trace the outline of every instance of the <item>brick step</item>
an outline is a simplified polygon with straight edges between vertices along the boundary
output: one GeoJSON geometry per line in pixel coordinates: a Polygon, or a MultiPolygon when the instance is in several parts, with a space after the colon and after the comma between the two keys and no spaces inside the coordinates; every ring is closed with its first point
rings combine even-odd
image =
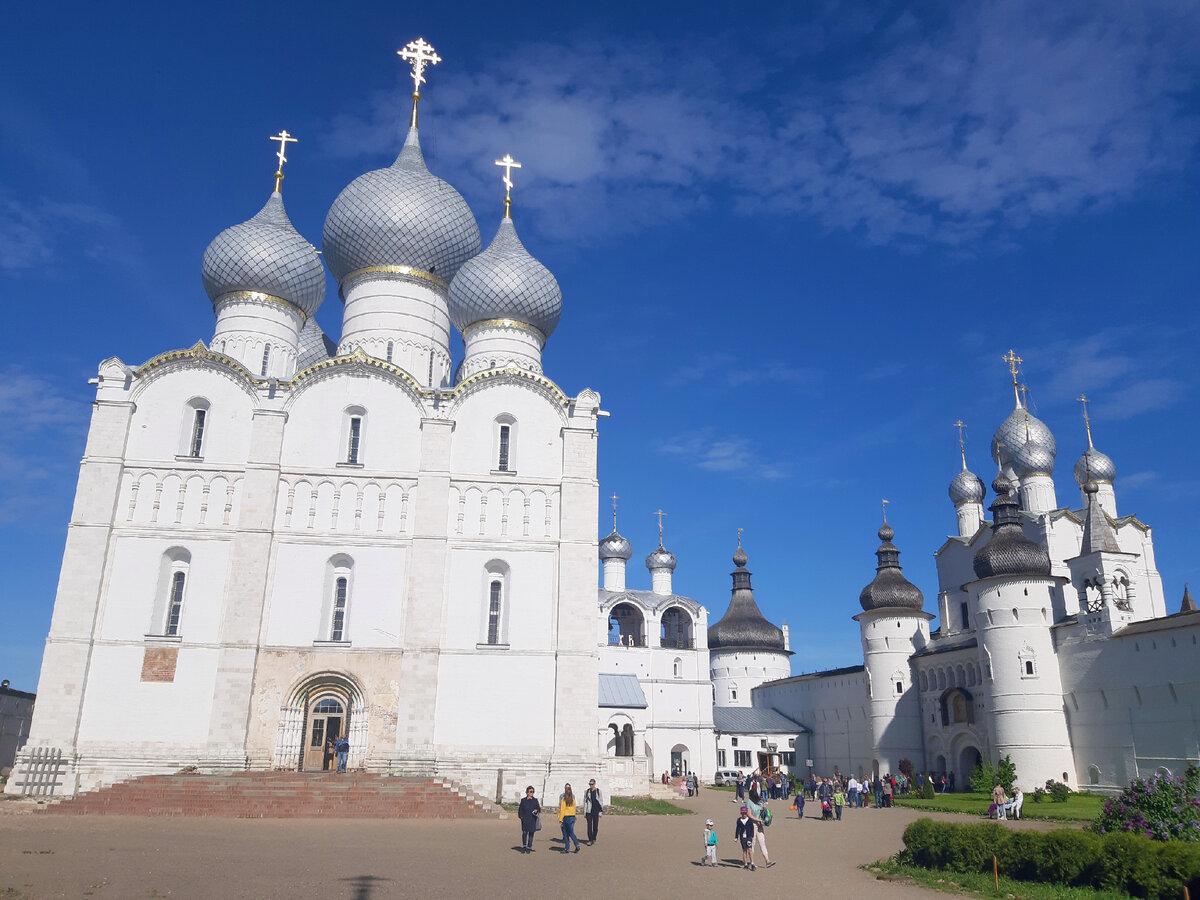
{"type": "Polygon", "coordinates": [[[65,815],[126,815],[249,818],[306,818],[323,816],[353,818],[508,818],[497,806],[448,779],[426,778],[398,778],[381,775],[328,775],[256,772],[217,776],[188,775],[143,777],[45,806],[45,813],[65,815]]]}

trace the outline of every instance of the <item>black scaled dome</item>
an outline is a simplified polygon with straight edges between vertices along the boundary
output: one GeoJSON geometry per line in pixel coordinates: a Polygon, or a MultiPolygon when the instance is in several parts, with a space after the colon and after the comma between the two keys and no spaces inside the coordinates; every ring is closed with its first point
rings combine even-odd
{"type": "Polygon", "coordinates": [[[783,631],[765,619],[754,600],[751,584],[751,574],[745,567],[747,556],[739,545],[733,560],[737,568],[732,574],[733,585],[731,602],[724,616],[707,630],[709,649],[743,650],[786,653],[783,631]]]}

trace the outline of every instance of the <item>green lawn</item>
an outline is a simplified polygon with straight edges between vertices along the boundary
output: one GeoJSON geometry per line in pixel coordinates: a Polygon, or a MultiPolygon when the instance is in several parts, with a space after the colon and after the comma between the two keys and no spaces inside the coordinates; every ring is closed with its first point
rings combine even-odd
{"type": "MultiPolygon", "coordinates": [[[[1071,822],[1090,822],[1100,814],[1106,798],[1099,795],[1083,792],[1072,793],[1064,803],[1055,803],[1045,799],[1040,803],[1035,803],[1028,792],[1022,808],[1022,818],[1071,822]]],[[[985,817],[991,802],[990,794],[955,793],[938,795],[932,800],[923,800],[913,797],[895,797],[894,805],[923,810],[962,813],[985,817]]]]}
{"type": "Polygon", "coordinates": [[[619,815],[679,815],[692,814],[692,810],[677,805],[667,801],[646,797],[612,797],[606,811],[619,815]]]}

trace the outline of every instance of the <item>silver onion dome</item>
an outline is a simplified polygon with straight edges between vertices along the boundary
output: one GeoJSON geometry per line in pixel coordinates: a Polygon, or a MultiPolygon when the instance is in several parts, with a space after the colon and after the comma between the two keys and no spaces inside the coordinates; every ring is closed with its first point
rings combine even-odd
{"type": "Polygon", "coordinates": [[[273,192],[260,212],[249,220],[226,229],[216,236],[205,251],[202,264],[202,279],[207,294],[214,303],[222,296],[242,291],[263,293],[283,300],[294,306],[306,316],[311,316],[322,305],[325,289],[325,270],[314,247],[298,233],[288,218],[280,192],[273,192]]]}
{"type": "Polygon", "coordinates": [[[598,555],[601,560],[619,558],[627,561],[632,557],[633,551],[631,543],[615,530],[600,542],[598,555]]]}
{"type": "Polygon", "coordinates": [[[898,560],[900,552],[891,542],[895,533],[885,520],[877,533],[882,544],[876,552],[878,563],[876,577],[860,592],[860,604],[865,611],[880,609],[922,609],[924,601],[922,592],[903,575],[898,560]]]}
{"type": "Polygon", "coordinates": [[[412,128],[396,161],[389,167],[368,172],[355,179],[341,192],[330,209],[324,225],[323,246],[326,261],[339,283],[352,271],[374,266],[405,265],[431,274],[449,284],[465,261],[479,253],[481,243],[477,222],[464,199],[455,189],[428,171],[421,151],[416,128],[412,128]]]}
{"type": "Polygon", "coordinates": [[[993,514],[992,534],[988,542],[979,549],[973,558],[973,569],[978,578],[1011,575],[1025,575],[1046,576],[1050,575],[1050,562],[1047,550],[1025,537],[1021,523],[1017,503],[1004,476],[1000,474],[992,484],[997,496],[990,508],[993,514]]]}
{"type": "Polygon", "coordinates": [[[558,324],[562,306],[562,292],[554,276],[525,249],[518,236],[511,218],[505,217],[501,222],[498,232],[488,248],[462,265],[450,287],[449,308],[451,319],[461,332],[476,322],[507,318],[533,325],[547,338],[558,324]]]}
{"type": "Polygon", "coordinates": [[[661,545],[646,557],[646,566],[648,570],[663,569],[674,571],[677,565],[677,559],[674,554],[664,548],[661,545]]]}
{"type": "Polygon", "coordinates": [[[1011,464],[1018,450],[1029,441],[1036,441],[1041,451],[1049,454],[1051,461],[1056,456],[1057,448],[1055,439],[1049,428],[1039,419],[1026,411],[1023,407],[1017,406],[997,429],[991,443],[991,454],[994,461],[1003,466],[1011,464]]]}
{"type": "Polygon", "coordinates": [[[1030,437],[1011,457],[1011,463],[1014,473],[1021,479],[1037,475],[1053,475],[1055,460],[1055,453],[1053,448],[1048,448],[1044,440],[1030,437]]]}
{"type": "Polygon", "coordinates": [[[297,366],[297,372],[336,356],[336,345],[323,331],[317,323],[315,317],[310,317],[304,324],[299,334],[297,366]]]}
{"type": "Polygon", "coordinates": [[[964,468],[954,477],[949,487],[949,496],[956,507],[968,502],[979,503],[984,499],[986,491],[984,484],[975,474],[964,468]]]}
{"type": "Polygon", "coordinates": [[[1110,457],[1091,446],[1079,459],[1075,464],[1073,471],[1075,481],[1082,487],[1090,480],[1103,483],[1113,483],[1115,479],[1115,465],[1110,457]]]}

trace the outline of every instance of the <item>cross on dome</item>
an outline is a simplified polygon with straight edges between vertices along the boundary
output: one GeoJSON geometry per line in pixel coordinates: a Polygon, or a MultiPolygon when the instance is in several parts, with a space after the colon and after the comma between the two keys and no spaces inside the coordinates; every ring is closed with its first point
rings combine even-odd
{"type": "Polygon", "coordinates": [[[958,435],[960,446],[960,452],[962,459],[963,468],[966,469],[965,454],[964,430],[966,426],[963,421],[960,419],[952,425],[958,430],[958,435]]]}
{"type": "Polygon", "coordinates": [[[663,517],[667,515],[661,508],[653,514],[658,517],[659,543],[659,547],[663,547],[663,517]]]}
{"type": "Polygon", "coordinates": [[[500,160],[495,161],[496,166],[504,168],[505,172],[502,181],[506,189],[505,204],[505,218],[511,218],[511,191],[514,186],[514,183],[511,178],[511,171],[515,168],[521,168],[522,164],[515,160],[511,155],[506,153],[504,157],[500,160]]]}
{"type": "Polygon", "coordinates": [[[279,134],[267,138],[273,142],[278,141],[280,146],[279,150],[276,154],[279,162],[275,176],[275,191],[279,192],[281,188],[281,183],[284,177],[283,172],[283,166],[287,159],[285,152],[287,143],[294,143],[299,141],[285,130],[281,130],[279,134]]]}
{"type": "Polygon", "coordinates": [[[1020,399],[1017,394],[1018,390],[1018,381],[1017,377],[1019,370],[1019,366],[1023,363],[1023,359],[1015,355],[1014,350],[1010,348],[1007,354],[1002,357],[1002,361],[1008,363],[1010,372],[1013,380],[1014,395],[1017,401],[1018,407],[1020,404],[1020,399]]]}
{"type": "Polygon", "coordinates": [[[1085,394],[1081,394],[1076,400],[1083,405],[1083,417],[1085,422],[1085,426],[1087,434],[1089,450],[1094,447],[1092,435],[1090,427],[1090,419],[1087,407],[1089,400],[1085,394]]]}
{"type": "Polygon", "coordinates": [[[613,529],[616,533],[617,507],[617,502],[620,498],[615,493],[611,496],[613,512],[613,529]]]}
{"type": "Polygon", "coordinates": [[[420,85],[426,82],[423,72],[427,66],[435,66],[441,62],[442,58],[438,56],[433,47],[422,38],[418,38],[405,45],[403,49],[397,51],[397,55],[411,64],[414,87],[412,96],[413,102],[413,109],[411,121],[411,127],[417,127],[417,105],[420,99],[420,85]]]}

